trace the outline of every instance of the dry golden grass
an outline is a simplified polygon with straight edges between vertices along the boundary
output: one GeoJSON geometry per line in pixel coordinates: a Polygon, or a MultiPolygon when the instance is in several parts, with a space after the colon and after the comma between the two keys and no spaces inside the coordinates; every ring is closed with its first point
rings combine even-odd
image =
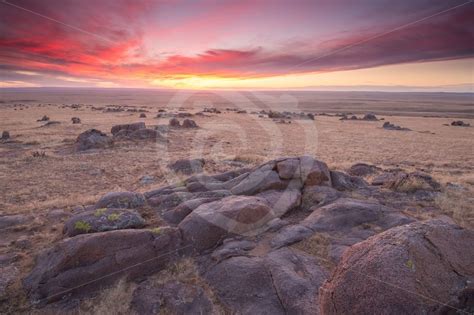
{"type": "MultiPolygon", "coordinates": [[[[411,132],[388,131],[381,128],[383,122],[339,121],[337,117],[317,116],[315,120],[295,120],[290,124],[279,124],[268,118],[260,118],[256,115],[227,112],[207,117],[195,116],[200,129],[172,131],[168,135],[169,143],[121,143],[110,149],[79,154],[67,151],[80,133],[92,127],[109,133],[112,125],[144,121],[148,125],[167,124],[168,119],[155,119],[158,108],[148,106],[147,118],[139,119],[139,113],[118,112],[104,113],[84,106],[78,110],[51,105],[39,107],[30,105],[22,111],[0,106],[0,132],[7,129],[16,143],[0,144],[0,215],[21,213],[32,215],[35,219],[22,232],[32,236],[32,249],[22,250],[21,268],[23,272],[30,270],[36,253],[62,237],[62,223],[50,224],[45,215],[49,210],[60,208],[69,211],[75,206],[93,204],[106,192],[128,190],[144,192],[181,180],[185,177],[172,173],[165,165],[181,158],[205,158],[205,173],[223,172],[236,167],[233,161],[249,167],[277,157],[309,154],[323,160],[332,168],[344,170],[355,163],[364,162],[386,168],[400,167],[409,171],[418,170],[426,171],[443,184],[450,182],[459,184],[468,189],[457,192],[447,192],[437,200],[439,207],[465,227],[473,227],[472,192],[474,188],[474,175],[472,161],[474,142],[474,129],[446,126],[452,119],[396,116],[384,116],[386,121],[410,128],[411,132]],[[45,127],[35,120],[47,115],[62,124],[45,127]],[[139,181],[145,175],[155,177],[154,184],[144,185],[139,181]],[[73,125],[69,120],[75,116],[81,118],[83,124],[73,125]],[[45,152],[45,157],[31,157],[34,151],[45,152]]],[[[293,246],[324,258],[327,254],[327,243],[321,235],[293,246]]],[[[193,275],[168,270],[169,276],[186,275],[183,279],[193,279],[193,275]]],[[[0,255],[10,250],[8,243],[0,240],[0,255]]],[[[191,111],[198,111],[207,104],[201,101],[199,108],[188,106],[191,111]]],[[[111,289],[109,301],[121,297],[111,289]]],[[[474,126],[472,118],[464,120],[474,126]]]]}
{"type": "Polygon", "coordinates": [[[446,214],[453,218],[454,221],[460,225],[466,228],[474,229],[474,193],[471,191],[461,191],[449,189],[444,191],[441,195],[437,197],[436,202],[439,208],[446,214]]]}
{"type": "Polygon", "coordinates": [[[98,297],[84,301],[81,306],[81,314],[85,314],[110,315],[114,314],[121,315],[131,314],[130,305],[133,296],[133,292],[136,286],[134,283],[128,282],[124,279],[120,279],[119,281],[109,288],[101,291],[98,297]]]}

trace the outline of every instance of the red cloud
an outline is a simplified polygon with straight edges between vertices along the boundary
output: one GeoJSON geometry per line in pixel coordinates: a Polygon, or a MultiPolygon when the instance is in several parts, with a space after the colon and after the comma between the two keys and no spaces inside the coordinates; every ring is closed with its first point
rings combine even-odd
{"type": "MultiPolygon", "coordinates": [[[[468,5],[377,38],[372,37],[390,29],[381,25],[371,32],[350,32],[344,36],[315,45],[314,40],[308,40],[306,45],[299,40],[297,45],[285,45],[278,50],[262,47],[246,49],[210,49],[202,53],[193,55],[175,54],[163,60],[151,59],[142,45],[143,35],[148,31],[140,19],[157,3],[142,1],[87,1],[79,2],[70,0],[45,4],[34,1],[14,1],[15,4],[69,25],[62,24],[4,4],[0,13],[0,62],[4,68],[36,71],[102,78],[151,78],[181,75],[215,75],[237,77],[266,76],[302,72],[332,71],[363,68],[392,64],[473,57],[474,53],[472,42],[474,36],[473,5],[468,5]]],[[[182,25],[173,29],[192,33],[192,29],[182,25]]],[[[240,11],[244,7],[235,6],[229,12],[240,11]]],[[[184,25],[201,25],[191,22],[184,25]]]]}

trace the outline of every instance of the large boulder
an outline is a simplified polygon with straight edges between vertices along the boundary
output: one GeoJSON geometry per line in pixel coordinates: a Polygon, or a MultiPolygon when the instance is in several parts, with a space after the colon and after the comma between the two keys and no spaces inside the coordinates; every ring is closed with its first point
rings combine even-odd
{"type": "Polygon", "coordinates": [[[189,119],[185,119],[183,122],[182,127],[185,128],[198,128],[198,126],[194,120],[189,119]]]}
{"type": "Polygon", "coordinates": [[[213,310],[213,304],[205,291],[199,286],[172,280],[168,281],[163,284],[148,280],[143,282],[134,290],[131,304],[131,308],[138,314],[148,315],[163,314],[174,314],[178,315],[197,314],[211,314],[213,310]]]}
{"type": "Polygon", "coordinates": [[[321,314],[452,314],[469,313],[474,309],[474,248],[469,244],[474,244],[474,232],[442,221],[434,220],[426,222],[416,222],[409,225],[394,228],[353,246],[345,253],[342,260],[329,279],[320,290],[321,314]]]}
{"type": "Polygon", "coordinates": [[[266,200],[262,198],[250,196],[230,196],[215,202],[207,203],[202,205],[197,208],[182,221],[178,226],[182,232],[184,240],[188,243],[192,244],[197,251],[202,251],[213,247],[219,244],[223,239],[232,235],[246,234],[256,230],[275,217],[274,213],[268,205],[266,200]]]}
{"type": "Polygon", "coordinates": [[[171,118],[169,121],[169,125],[170,127],[174,127],[176,128],[181,127],[180,121],[176,118],[171,118]]]}
{"type": "MultiPolygon", "coordinates": [[[[328,259],[335,263],[341,259],[342,255],[347,248],[356,243],[364,240],[371,236],[393,227],[413,222],[414,220],[394,209],[382,205],[376,202],[359,200],[347,198],[341,198],[332,203],[322,207],[315,207],[310,215],[299,223],[315,232],[329,235],[330,245],[328,248],[328,259]]],[[[300,236],[303,240],[305,235],[300,236]]]]}
{"type": "Polygon", "coordinates": [[[328,168],[326,164],[309,156],[300,156],[302,157],[283,159],[276,163],[276,168],[280,177],[283,179],[300,179],[304,186],[323,185],[330,185],[331,181],[328,168]]]}
{"type": "Polygon", "coordinates": [[[253,257],[239,256],[226,259],[210,269],[204,276],[213,289],[219,301],[233,313],[244,314],[317,314],[319,306],[318,301],[318,289],[327,277],[327,272],[317,262],[315,258],[295,249],[284,248],[270,253],[264,257],[253,257]]]}
{"type": "Polygon", "coordinates": [[[145,198],[142,194],[134,192],[109,192],[99,199],[99,200],[95,205],[96,209],[105,208],[123,208],[130,209],[139,208],[145,205],[145,198]]]}
{"type": "Polygon", "coordinates": [[[329,232],[333,231],[342,232],[347,232],[354,228],[366,229],[366,224],[375,225],[383,229],[387,229],[396,226],[412,222],[413,221],[398,211],[375,202],[346,198],[341,198],[330,204],[322,207],[316,208],[306,219],[302,221],[303,225],[310,228],[314,231],[323,232],[329,232]]]}
{"type": "Polygon", "coordinates": [[[113,145],[113,140],[104,133],[98,130],[94,129],[89,129],[78,136],[75,143],[77,151],[83,151],[91,149],[98,149],[107,148],[113,145]]]}
{"type": "Polygon", "coordinates": [[[113,136],[115,136],[120,132],[124,133],[123,132],[127,135],[128,135],[138,130],[147,128],[144,122],[136,122],[138,123],[126,124],[116,125],[111,128],[111,132],[113,136]]]}
{"type": "Polygon", "coordinates": [[[212,268],[204,276],[214,290],[220,302],[235,313],[246,314],[264,314],[269,315],[286,314],[273,285],[272,277],[265,266],[264,259],[240,256],[238,257],[232,257],[223,261],[212,268]]]}
{"type": "Polygon", "coordinates": [[[93,233],[100,232],[123,229],[141,228],[145,225],[145,221],[140,215],[140,214],[134,211],[125,209],[105,208],[90,211],[86,211],[78,214],[66,221],[64,228],[63,233],[71,237],[80,234],[93,233]]]}
{"type": "Polygon", "coordinates": [[[61,298],[66,295],[91,293],[95,289],[112,283],[121,277],[136,278],[161,270],[176,258],[180,244],[180,234],[177,229],[169,228],[162,228],[158,231],[142,230],[122,230],[82,235],[66,239],[57,243],[50,249],[43,251],[36,259],[36,263],[32,271],[23,281],[24,286],[29,296],[33,301],[50,302],[61,298]]]}

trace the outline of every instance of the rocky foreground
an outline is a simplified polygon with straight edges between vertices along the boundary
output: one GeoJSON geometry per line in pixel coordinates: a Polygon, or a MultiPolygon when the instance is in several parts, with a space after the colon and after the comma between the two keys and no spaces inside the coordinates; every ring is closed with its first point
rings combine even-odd
{"type": "Polygon", "coordinates": [[[177,314],[237,313],[245,314],[431,314],[472,312],[474,308],[474,231],[463,229],[446,217],[420,222],[408,209],[422,205],[428,209],[440,188],[439,184],[426,174],[404,172],[397,170],[385,171],[369,165],[359,164],[350,169],[349,174],[329,170],[325,163],[306,156],[272,160],[254,169],[240,169],[216,175],[194,175],[181,182],[142,194],[134,192],[112,192],[104,196],[94,205],[84,208],[65,222],[63,239],[39,255],[31,272],[22,282],[32,303],[43,309],[64,311],[74,309],[80,300],[91,296],[122,278],[138,283],[129,310],[142,314],[170,313],[177,314]],[[191,257],[196,265],[200,281],[183,281],[179,277],[162,282],[151,281],[151,275],[191,257]],[[369,174],[374,178],[370,184],[363,178],[369,174]],[[149,221],[156,223],[151,229],[149,221]]]}

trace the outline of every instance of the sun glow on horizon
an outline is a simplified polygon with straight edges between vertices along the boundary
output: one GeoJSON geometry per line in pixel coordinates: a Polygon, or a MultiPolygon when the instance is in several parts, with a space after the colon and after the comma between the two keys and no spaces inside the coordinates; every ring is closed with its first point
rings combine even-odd
{"type": "Polygon", "coordinates": [[[449,85],[472,85],[473,79],[473,72],[468,70],[473,66],[474,58],[457,60],[382,66],[373,68],[317,73],[306,73],[261,77],[235,77],[212,75],[203,75],[183,74],[172,77],[154,79],[150,81],[150,86],[180,89],[305,89],[340,86],[348,87],[369,86],[400,86],[423,87],[433,87],[449,85]]]}

